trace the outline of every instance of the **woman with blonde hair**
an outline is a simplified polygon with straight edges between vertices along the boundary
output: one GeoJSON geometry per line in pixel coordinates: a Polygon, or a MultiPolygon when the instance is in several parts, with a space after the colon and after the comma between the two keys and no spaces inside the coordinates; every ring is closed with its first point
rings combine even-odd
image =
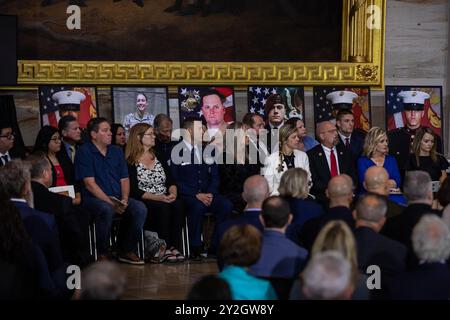
{"type": "Polygon", "coordinates": [[[361,274],[358,269],[356,241],[350,228],[346,223],[340,220],[333,220],[325,225],[318,234],[311,250],[311,257],[313,257],[320,252],[331,251],[338,251],[350,262],[352,270],[352,281],[355,288],[352,299],[369,299],[369,293],[366,284],[366,277],[361,274]]]}
{"type": "Polygon", "coordinates": [[[283,125],[279,131],[279,150],[267,157],[265,163],[262,173],[268,182],[270,195],[279,195],[279,187],[281,178],[284,172],[291,168],[303,168],[307,173],[307,182],[311,181],[311,176],[308,157],[305,152],[298,150],[300,141],[296,124],[288,123],[283,125]]]}
{"type": "Polygon", "coordinates": [[[157,155],[154,150],[155,142],[155,136],[153,127],[145,123],[140,123],[131,128],[125,153],[128,164],[129,177],[130,181],[130,196],[136,199],[144,202],[148,210],[148,214],[145,227],[149,229],[157,232],[159,237],[165,240],[168,248],[159,262],[177,262],[184,261],[185,257],[177,250],[181,245],[181,238],[182,220],[184,217],[184,208],[181,202],[177,198],[177,188],[171,176],[170,171],[164,161],[160,162],[157,155]]]}
{"type": "Polygon", "coordinates": [[[363,149],[363,155],[358,160],[357,165],[359,184],[360,191],[366,192],[363,184],[366,170],[370,167],[375,166],[384,167],[387,171],[389,175],[388,186],[391,189],[398,190],[401,184],[401,179],[399,169],[395,157],[388,155],[388,138],[385,131],[378,127],[374,127],[369,130],[366,136],[363,149]]]}
{"type": "Polygon", "coordinates": [[[439,185],[443,183],[447,176],[446,171],[449,165],[447,160],[440,154],[436,150],[436,135],[433,130],[427,127],[422,127],[417,130],[415,137],[413,141],[412,151],[407,164],[406,171],[413,171],[418,170],[425,171],[429,173],[432,181],[440,182],[439,185]]]}
{"type": "Polygon", "coordinates": [[[308,199],[309,193],[309,187],[308,174],[303,168],[291,168],[284,173],[281,178],[279,190],[280,196],[284,197],[288,200],[293,218],[286,231],[286,236],[293,241],[299,244],[300,243],[299,239],[300,231],[305,222],[309,220],[320,216],[323,214],[323,210],[322,206],[313,201],[308,199]]]}

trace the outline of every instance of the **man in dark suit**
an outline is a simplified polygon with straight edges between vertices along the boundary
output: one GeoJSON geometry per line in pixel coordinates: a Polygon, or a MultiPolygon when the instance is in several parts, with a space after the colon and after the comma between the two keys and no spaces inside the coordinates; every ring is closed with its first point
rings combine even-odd
{"type": "MultiPolygon", "coordinates": [[[[226,231],[232,226],[237,225],[249,224],[257,228],[262,234],[264,228],[259,218],[263,201],[269,196],[269,189],[266,178],[257,174],[246,179],[244,183],[242,196],[247,205],[242,215],[238,218],[227,220],[217,226],[216,231],[213,235],[212,244],[213,249],[217,250],[221,240],[226,231]]],[[[218,264],[220,271],[223,266],[219,256],[218,258],[218,264]]]]}
{"type": "Polygon", "coordinates": [[[358,266],[361,272],[365,273],[368,267],[372,265],[378,266],[381,271],[381,290],[372,290],[372,298],[386,298],[386,288],[389,283],[395,276],[404,271],[406,266],[407,248],[402,244],[379,234],[380,231],[386,219],[385,217],[387,209],[386,197],[373,193],[368,193],[359,198],[353,213],[356,223],[356,228],[354,232],[357,248],[358,266]]]}
{"type": "Polygon", "coordinates": [[[390,298],[395,299],[424,300],[426,299],[435,300],[448,300],[450,296],[450,269],[445,263],[450,254],[450,233],[448,228],[442,220],[437,216],[432,214],[423,216],[413,230],[412,235],[412,241],[414,252],[421,262],[415,269],[400,275],[394,280],[389,288],[390,298]]]}
{"type": "Polygon", "coordinates": [[[216,215],[216,225],[226,220],[232,212],[233,208],[232,203],[224,197],[218,193],[220,180],[217,164],[215,162],[213,150],[203,152],[201,144],[203,134],[201,121],[193,118],[188,118],[183,123],[183,140],[174,147],[173,154],[171,161],[171,169],[173,177],[176,182],[180,199],[187,205],[189,231],[191,251],[191,258],[197,260],[201,260],[202,247],[201,234],[203,217],[208,210],[216,215]],[[208,158],[202,154],[210,153],[208,158]]]}
{"type": "Polygon", "coordinates": [[[29,205],[33,203],[33,195],[30,183],[30,178],[29,165],[21,160],[12,160],[4,166],[0,168],[0,187],[18,208],[26,230],[36,245],[40,247],[44,254],[48,264],[51,273],[63,267],[63,260],[60,246],[58,230],[54,216],[34,209],[29,205]]]}
{"type": "Polygon", "coordinates": [[[266,133],[265,126],[264,120],[262,116],[258,114],[254,113],[248,113],[244,115],[244,116],[242,121],[245,127],[247,135],[249,139],[249,164],[257,164],[261,167],[263,167],[266,158],[269,154],[267,147],[265,143],[260,137],[263,132],[266,133]]]}
{"type": "Polygon", "coordinates": [[[319,123],[318,123],[316,131],[321,144],[316,146],[307,152],[309,160],[311,175],[313,184],[310,191],[316,198],[319,202],[326,203],[325,190],[330,179],[340,174],[348,174],[352,179],[355,186],[356,184],[356,177],[354,164],[352,160],[351,153],[342,146],[338,145],[338,133],[335,125],[328,121],[324,121],[319,123]]]}
{"type": "Polygon", "coordinates": [[[0,122],[0,167],[4,165],[8,162],[15,158],[22,158],[23,154],[19,153],[18,150],[14,150],[15,139],[15,135],[12,128],[12,124],[5,122],[0,122]]]}
{"type": "Polygon", "coordinates": [[[329,207],[325,214],[313,219],[307,221],[302,227],[300,233],[300,243],[309,251],[310,251],[316,238],[322,227],[332,220],[342,220],[352,229],[354,229],[355,224],[350,207],[353,199],[353,181],[348,175],[342,174],[331,179],[325,192],[329,200],[329,207]]]}
{"type": "Polygon", "coordinates": [[[339,140],[339,145],[344,147],[351,152],[352,158],[356,165],[357,159],[362,155],[363,150],[365,135],[361,130],[355,130],[354,125],[354,115],[350,110],[344,109],[338,112],[336,118],[336,126],[338,130],[339,140]]]}
{"type": "Polygon", "coordinates": [[[404,195],[390,195],[389,192],[389,184],[388,186],[389,174],[385,168],[376,166],[372,166],[366,170],[363,184],[365,189],[369,192],[378,194],[387,197],[387,210],[386,217],[388,219],[401,214],[406,207],[397,203],[400,202],[404,202],[404,195]]]}
{"type": "Polygon", "coordinates": [[[441,216],[440,212],[432,209],[433,195],[430,175],[423,171],[410,171],[406,173],[403,191],[409,205],[404,209],[403,213],[388,220],[382,230],[382,234],[383,234],[406,245],[409,251],[408,266],[410,268],[414,266],[418,263],[417,259],[414,254],[411,239],[412,231],[414,227],[425,214],[429,213],[441,216]]]}
{"type": "Polygon", "coordinates": [[[306,261],[308,253],[304,248],[300,247],[290,240],[285,237],[286,228],[292,220],[292,216],[288,202],[282,198],[277,196],[273,196],[266,199],[263,204],[260,218],[261,222],[264,226],[263,239],[260,260],[250,267],[250,273],[258,277],[271,278],[280,278],[293,279],[297,278],[306,261]]]}
{"type": "Polygon", "coordinates": [[[44,154],[34,154],[27,158],[31,165],[30,174],[31,172],[31,185],[34,197],[34,205],[35,209],[53,214],[56,220],[59,232],[64,259],[69,262],[83,267],[89,263],[89,242],[88,238],[89,216],[85,210],[76,210],[80,208],[72,205],[72,198],[49,191],[48,189],[52,184],[52,172],[50,163],[44,154]]]}

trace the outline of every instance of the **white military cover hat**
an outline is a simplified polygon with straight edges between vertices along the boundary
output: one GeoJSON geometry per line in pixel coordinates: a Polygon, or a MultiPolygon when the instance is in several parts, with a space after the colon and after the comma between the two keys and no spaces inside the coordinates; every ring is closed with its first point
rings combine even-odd
{"type": "Polygon", "coordinates": [[[428,93],[420,91],[401,91],[397,96],[403,99],[404,107],[405,110],[423,110],[424,108],[425,100],[430,98],[430,95],[428,93]]]}
{"type": "Polygon", "coordinates": [[[57,102],[60,110],[74,110],[76,111],[80,109],[80,103],[86,99],[86,96],[82,93],[77,91],[69,90],[64,90],[66,91],[61,91],[57,92],[52,95],[52,99],[57,102]]]}
{"type": "Polygon", "coordinates": [[[341,90],[342,91],[334,91],[330,93],[326,96],[327,100],[330,100],[333,105],[340,104],[348,104],[353,105],[353,100],[359,96],[354,92],[341,90]]]}

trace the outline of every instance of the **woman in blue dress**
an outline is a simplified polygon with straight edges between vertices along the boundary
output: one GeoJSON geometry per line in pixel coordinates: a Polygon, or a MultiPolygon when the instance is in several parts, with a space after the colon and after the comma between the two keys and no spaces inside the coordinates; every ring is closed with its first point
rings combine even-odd
{"type": "Polygon", "coordinates": [[[364,193],[366,191],[363,185],[364,177],[366,171],[369,167],[374,166],[384,167],[387,171],[389,175],[388,186],[391,189],[396,189],[400,187],[401,183],[400,174],[396,160],[393,156],[388,155],[388,139],[385,131],[378,127],[373,127],[367,134],[364,144],[363,155],[358,159],[357,166],[360,192],[364,193]]]}

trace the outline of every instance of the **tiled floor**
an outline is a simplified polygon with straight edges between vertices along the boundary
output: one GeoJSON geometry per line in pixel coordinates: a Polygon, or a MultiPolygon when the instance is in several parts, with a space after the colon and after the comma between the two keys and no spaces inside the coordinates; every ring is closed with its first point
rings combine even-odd
{"type": "Polygon", "coordinates": [[[120,266],[127,274],[127,289],[122,299],[168,299],[172,300],[181,299],[185,299],[190,288],[197,280],[206,275],[213,274],[217,274],[218,270],[216,260],[209,259],[201,262],[186,262],[179,264],[154,264],[148,263],[143,266],[134,266],[121,264],[120,266]]]}

